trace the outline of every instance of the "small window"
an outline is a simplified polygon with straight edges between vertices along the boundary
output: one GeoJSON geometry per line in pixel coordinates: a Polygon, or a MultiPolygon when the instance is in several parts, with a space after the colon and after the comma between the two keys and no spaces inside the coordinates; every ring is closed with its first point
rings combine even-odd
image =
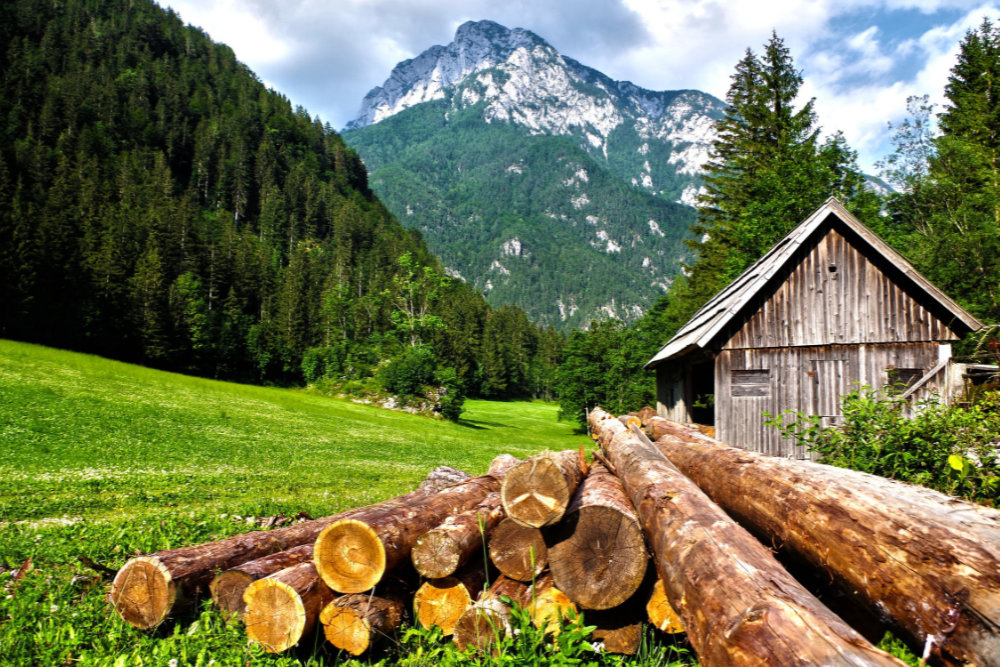
{"type": "Polygon", "coordinates": [[[920,368],[905,368],[887,367],[887,381],[890,391],[901,393],[910,387],[920,379],[924,375],[924,370],[920,368]]]}
{"type": "Polygon", "coordinates": [[[755,369],[753,370],[735,370],[731,371],[731,395],[734,397],[766,397],[770,396],[770,374],[769,369],[755,369]]]}

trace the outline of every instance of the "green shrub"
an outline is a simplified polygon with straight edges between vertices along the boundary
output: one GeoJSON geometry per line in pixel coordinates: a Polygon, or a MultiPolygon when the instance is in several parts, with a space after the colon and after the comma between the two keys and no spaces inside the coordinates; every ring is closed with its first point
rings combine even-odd
{"type": "Polygon", "coordinates": [[[1000,392],[989,392],[971,406],[949,406],[931,398],[912,407],[913,416],[908,415],[909,402],[892,394],[863,387],[842,397],[843,424],[835,427],[821,428],[818,416],[790,412],[766,423],[779,428],[783,435],[820,454],[823,463],[867,472],[893,479],[919,484],[970,500],[997,506],[1000,493],[1000,392]]]}
{"type": "Polygon", "coordinates": [[[466,397],[464,385],[455,370],[451,366],[437,369],[435,377],[435,383],[442,391],[437,402],[439,414],[449,421],[457,421],[463,411],[463,405],[466,397]]]}
{"type": "Polygon", "coordinates": [[[391,359],[379,370],[378,375],[379,382],[388,392],[401,396],[414,396],[422,394],[423,388],[434,383],[436,366],[436,360],[433,351],[427,346],[414,346],[405,349],[401,354],[391,359]]]}

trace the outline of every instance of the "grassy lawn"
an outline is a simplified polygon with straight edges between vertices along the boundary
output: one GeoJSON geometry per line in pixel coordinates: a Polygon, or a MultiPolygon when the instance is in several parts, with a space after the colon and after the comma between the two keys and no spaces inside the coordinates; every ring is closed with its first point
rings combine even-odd
{"type": "MultiPolygon", "coordinates": [[[[27,344],[0,341],[0,622],[0,664],[37,664],[178,665],[339,664],[347,657],[312,645],[282,656],[267,656],[247,644],[241,626],[221,619],[207,605],[151,634],[137,631],[116,619],[105,600],[106,578],[81,563],[80,556],[117,570],[130,555],[202,542],[250,530],[257,517],[304,512],[320,516],[406,492],[436,465],[451,465],[473,473],[484,472],[493,456],[505,451],[521,457],[546,449],[590,447],[587,437],[574,433],[572,424],[556,421],[557,407],[546,403],[469,401],[463,422],[455,424],[372,407],[298,390],[264,388],[189,377],[27,344]],[[31,569],[18,580],[15,571],[30,560],[31,569]]],[[[410,638],[417,645],[391,649],[375,657],[392,663],[423,664],[442,644],[429,642],[425,633],[410,638]]],[[[646,664],[671,662],[662,646],[646,664]]],[[[605,656],[601,664],[613,664],[619,659],[605,656]]]]}

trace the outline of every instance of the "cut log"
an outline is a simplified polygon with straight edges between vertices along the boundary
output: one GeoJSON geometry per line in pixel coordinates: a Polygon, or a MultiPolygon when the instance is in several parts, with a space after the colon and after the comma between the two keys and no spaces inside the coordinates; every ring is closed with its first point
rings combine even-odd
{"type": "Polygon", "coordinates": [[[406,592],[400,585],[379,585],[380,590],[369,593],[344,595],[335,599],[323,608],[319,617],[322,624],[325,637],[335,647],[346,651],[352,655],[358,656],[365,652],[382,638],[392,635],[400,628],[406,614],[406,592]]]}
{"type": "Polygon", "coordinates": [[[642,638],[642,633],[645,622],[642,614],[635,611],[629,604],[606,610],[585,612],[585,624],[596,626],[590,638],[593,643],[600,643],[604,652],[625,655],[635,655],[638,651],[642,638]]]}
{"type": "Polygon", "coordinates": [[[703,665],[900,665],[904,664],[876,648],[825,607],[782,568],[768,549],[732,520],[640,434],[627,431],[620,422],[599,409],[591,413],[591,426],[599,432],[606,454],[638,511],[652,549],[656,566],[672,607],[678,612],[687,631],[687,636],[703,665]]]}
{"type": "Polygon", "coordinates": [[[557,588],[551,573],[546,573],[536,581],[526,608],[535,627],[542,630],[547,634],[557,634],[564,619],[578,611],[576,604],[563,592],[557,588]]]}
{"type": "Polygon", "coordinates": [[[450,466],[438,466],[430,473],[418,487],[416,491],[421,491],[429,493],[435,493],[451,485],[468,480],[473,476],[468,473],[450,466]]]}
{"type": "Polygon", "coordinates": [[[528,582],[539,576],[548,564],[548,555],[544,537],[539,529],[519,524],[508,517],[501,521],[491,535],[488,545],[489,554],[492,562],[503,575],[522,582],[528,582]]]}
{"type": "Polygon", "coordinates": [[[647,569],[648,559],[643,532],[638,522],[635,510],[625,493],[621,481],[599,462],[595,462],[568,507],[563,521],[550,529],[546,536],[549,564],[556,586],[584,609],[600,610],[619,606],[631,597],[642,582],[647,569]]]}
{"type": "Polygon", "coordinates": [[[443,636],[451,636],[460,617],[480,597],[486,580],[486,566],[480,559],[460,569],[453,575],[445,578],[426,581],[419,588],[414,597],[414,607],[416,620],[424,627],[440,626],[443,636]]]}
{"type": "Polygon", "coordinates": [[[641,428],[642,424],[642,420],[636,415],[630,414],[618,416],[619,421],[624,425],[630,429],[633,425],[641,428]]]}
{"type": "Polygon", "coordinates": [[[123,620],[140,629],[148,629],[158,625],[173,611],[201,595],[217,572],[231,569],[243,563],[314,541],[324,528],[355,513],[375,507],[391,507],[412,502],[452,483],[455,477],[452,467],[443,472],[439,468],[429,473],[420,490],[366,507],[269,531],[255,531],[204,544],[162,551],[130,559],[119,571],[111,585],[109,598],[115,610],[123,620]]]}
{"type": "Polygon", "coordinates": [[[539,528],[556,523],[562,518],[564,512],[584,474],[579,452],[574,449],[558,452],[547,452],[527,458],[509,471],[503,482],[501,494],[503,504],[508,516],[515,521],[524,525],[539,528]]]}
{"type": "Polygon", "coordinates": [[[646,606],[647,618],[652,625],[661,631],[668,634],[676,634],[684,632],[683,624],[667,598],[662,580],[657,579],[654,585],[653,591],[649,598],[646,606]]]}
{"type": "Polygon", "coordinates": [[[482,502],[470,510],[447,517],[440,525],[420,537],[412,549],[411,558],[415,568],[420,575],[432,579],[447,577],[477,554],[482,554],[490,534],[496,526],[505,516],[499,493],[490,493],[482,502]]]}
{"type": "Polygon", "coordinates": [[[770,457],[723,445],[689,428],[659,418],[653,422],[659,449],[728,513],[772,541],[825,572],[848,593],[855,594],[907,632],[918,643],[947,663],[1000,664],[1000,511],[965,502],[928,489],[859,472],[815,463],[770,457]]]}
{"type": "Polygon", "coordinates": [[[333,599],[334,595],[319,579],[314,566],[311,562],[304,562],[251,583],[243,594],[246,606],[244,618],[248,639],[262,646],[266,652],[277,653],[294,646],[313,629],[321,609],[333,599]]]}
{"type": "Polygon", "coordinates": [[[314,563],[324,581],[331,589],[344,594],[359,593],[370,589],[381,580],[385,573],[409,557],[417,538],[438,525],[450,514],[463,512],[479,504],[488,494],[498,491],[504,475],[518,461],[509,455],[501,455],[493,461],[488,474],[470,479],[450,486],[434,494],[425,494],[406,503],[399,503],[389,507],[375,507],[329,525],[317,537],[314,550],[314,563]]]}
{"type": "Polygon", "coordinates": [[[640,420],[643,426],[653,417],[658,416],[655,408],[649,406],[645,406],[635,414],[640,418],[640,420]]]}
{"type": "Polygon", "coordinates": [[[297,564],[312,561],[313,544],[306,544],[239,565],[216,575],[208,587],[215,604],[223,613],[242,618],[245,608],[243,595],[247,587],[253,582],[297,564]]]}
{"type": "Polygon", "coordinates": [[[511,631],[510,620],[510,605],[500,598],[506,597],[519,606],[525,606],[530,598],[530,585],[510,579],[501,575],[470,609],[462,615],[455,627],[453,641],[460,650],[472,647],[483,653],[511,631]]]}

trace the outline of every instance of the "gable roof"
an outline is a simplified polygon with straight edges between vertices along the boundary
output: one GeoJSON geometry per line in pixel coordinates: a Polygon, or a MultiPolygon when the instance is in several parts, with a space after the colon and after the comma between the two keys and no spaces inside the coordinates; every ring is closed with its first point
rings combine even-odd
{"type": "Polygon", "coordinates": [[[954,302],[925,278],[904,258],[856,218],[835,198],[831,197],[822,205],[731,283],[712,298],[685,323],[670,340],[644,367],[649,368],[669,359],[680,356],[696,349],[709,347],[718,335],[735,319],[752,298],[766,288],[769,282],[796,257],[797,252],[830,217],[834,216],[872,250],[895,267],[932,301],[944,311],[952,315],[953,320],[973,331],[983,326],[978,320],[954,302]]]}

